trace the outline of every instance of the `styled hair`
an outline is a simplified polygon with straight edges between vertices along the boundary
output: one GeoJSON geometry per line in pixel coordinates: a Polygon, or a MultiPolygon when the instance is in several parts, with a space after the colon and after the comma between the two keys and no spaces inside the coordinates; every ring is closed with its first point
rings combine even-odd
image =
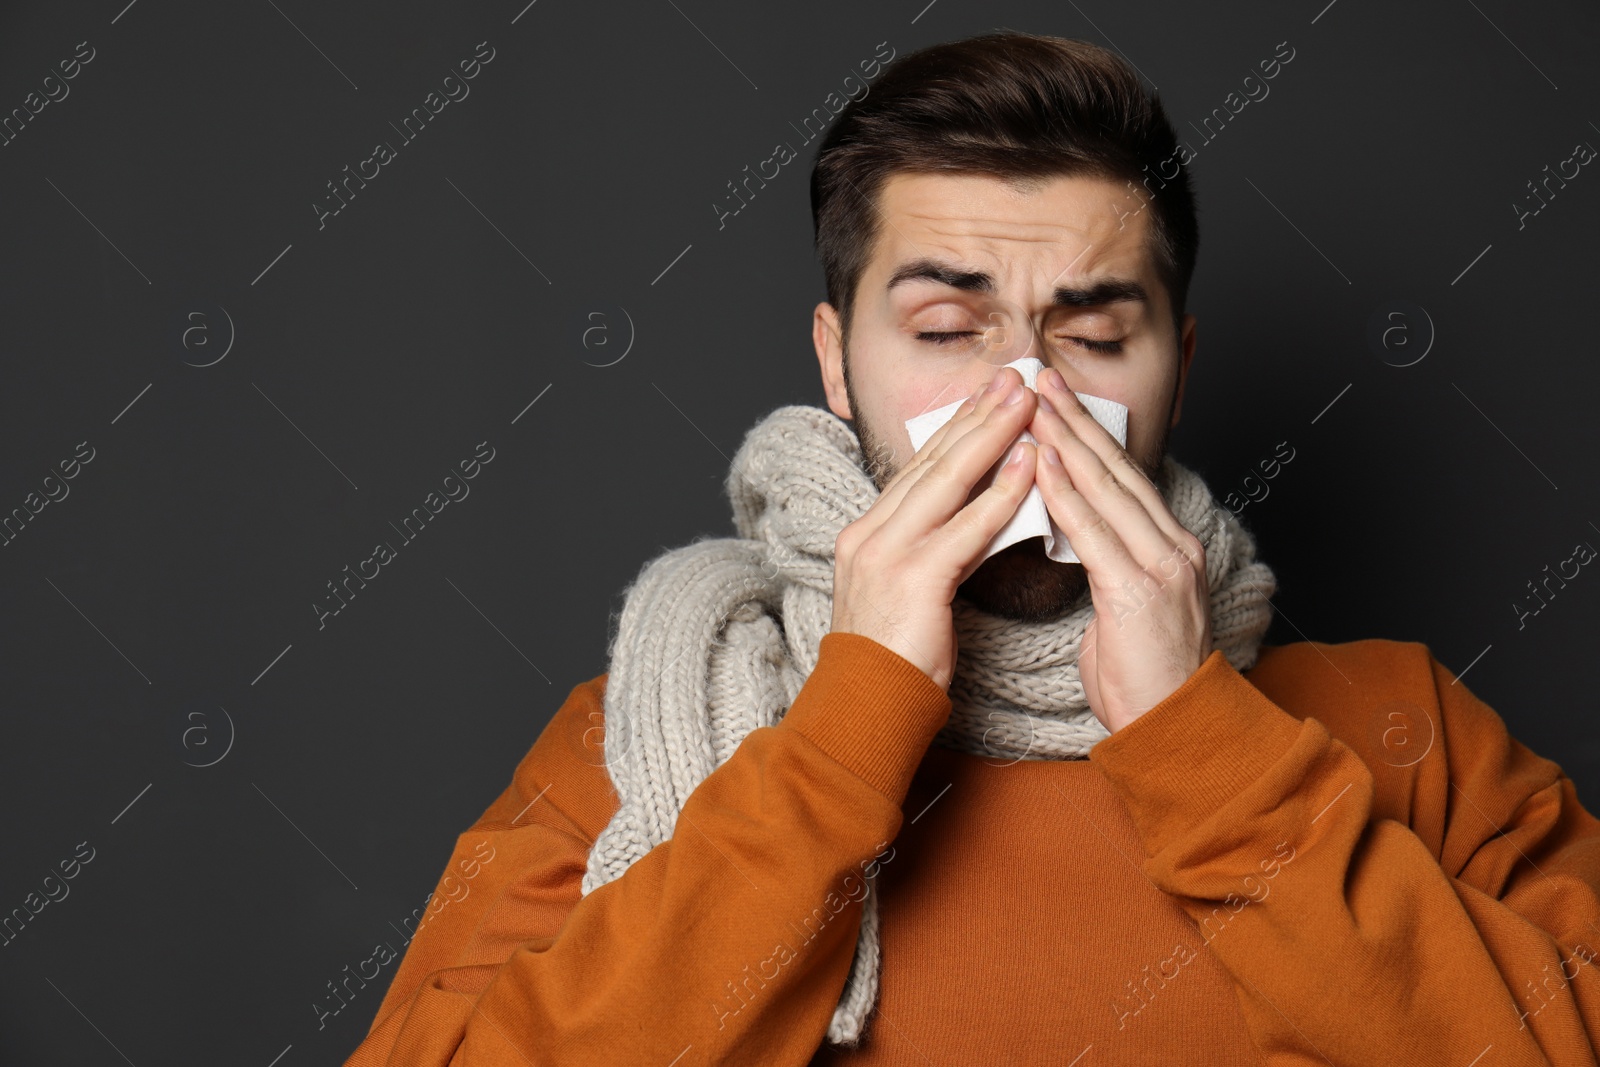
{"type": "Polygon", "coordinates": [[[1186,168],[1177,157],[1177,138],[1157,96],[1146,94],[1135,71],[1116,54],[1085,41],[1011,31],[999,31],[919,49],[890,62],[865,96],[852,100],[840,113],[820,144],[810,183],[815,247],[824,272],[827,300],[837,310],[847,337],[856,290],[881,229],[878,201],[887,177],[894,172],[963,172],[997,177],[1023,192],[1054,176],[1086,176],[1135,185],[1133,193],[1150,205],[1153,259],[1170,299],[1175,330],[1181,321],[1199,241],[1196,207],[1186,168]],[[1176,166],[1176,177],[1152,169],[1166,162],[1176,166]]]}

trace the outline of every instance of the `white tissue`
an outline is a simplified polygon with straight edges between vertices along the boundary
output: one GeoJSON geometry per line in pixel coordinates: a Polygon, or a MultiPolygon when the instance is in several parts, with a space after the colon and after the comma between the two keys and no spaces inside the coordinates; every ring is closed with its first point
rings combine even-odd
{"type": "MultiPolygon", "coordinates": [[[[1064,533],[1053,523],[1038,486],[1034,483],[1021,501],[1012,517],[990,541],[981,558],[986,559],[1012,544],[1030,537],[1041,536],[1045,539],[1046,555],[1057,562],[1082,562],[1070,545],[1064,533]]],[[[1094,418],[1126,448],[1127,407],[1115,401],[1073,391],[1094,418]]],[[[942,426],[949,421],[967,398],[963,397],[943,407],[923,414],[905,423],[914,451],[919,449],[942,426]]],[[[1005,364],[1019,372],[1026,387],[1034,390],[1038,373],[1044,369],[1043,363],[1035,357],[1027,357],[1005,364]]],[[[975,491],[981,491],[990,485],[1004,461],[1004,454],[975,486],[975,491]]],[[[1036,438],[1024,429],[1017,440],[1037,444],[1036,438]]]]}

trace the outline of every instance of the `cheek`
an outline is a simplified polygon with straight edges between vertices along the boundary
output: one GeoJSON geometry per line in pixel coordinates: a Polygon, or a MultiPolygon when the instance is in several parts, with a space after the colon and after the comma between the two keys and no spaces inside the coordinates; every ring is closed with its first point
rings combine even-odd
{"type": "Polygon", "coordinates": [[[1151,395],[1141,395],[1123,398],[1113,398],[1129,406],[1126,450],[1142,462],[1153,463],[1158,459],[1156,452],[1164,437],[1169,433],[1170,397],[1151,395]]]}
{"type": "Polygon", "coordinates": [[[906,422],[947,405],[957,399],[960,394],[950,391],[943,395],[936,389],[930,389],[917,394],[899,398],[895,406],[894,425],[901,434],[905,433],[904,427],[906,422]]]}
{"type": "Polygon", "coordinates": [[[964,401],[982,388],[992,379],[998,368],[980,358],[946,358],[938,360],[899,358],[884,358],[876,364],[870,381],[865,375],[855,382],[859,397],[868,409],[869,429],[879,443],[892,449],[901,464],[915,454],[905,423],[924,414],[964,401]],[[875,402],[860,394],[863,388],[879,399],[875,402]]]}
{"type": "Polygon", "coordinates": [[[905,423],[925,414],[964,400],[980,385],[974,381],[963,390],[962,381],[947,380],[927,381],[904,387],[892,405],[891,424],[877,427],[879,433],[892,443],[898,457],[903,461],[916,453],[905,423]]]}
{"type": "Polygon", "coordinates": [[[904,434],[904,423],[923,414],[965,400],[982,388],[993,372],[976,366],[959,374],[911,383],[903,387],[896,401],[900,429],[904,434]]]}

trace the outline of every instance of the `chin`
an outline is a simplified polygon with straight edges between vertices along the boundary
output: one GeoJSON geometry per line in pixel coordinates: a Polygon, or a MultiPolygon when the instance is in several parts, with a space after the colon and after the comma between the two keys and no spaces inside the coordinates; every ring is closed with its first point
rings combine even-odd
{"type": "Polygon", "coordinates": [[[986,560],[958,587],[957,594],[981,611],[1013,620],[1032,622],[1052,621],[1074,610],[1088,586],[1086,570],[1081,563],[1063,563],[1050,559],[1045,553],[1043,537],[1031,537],[1008,546],[986,560]]]}

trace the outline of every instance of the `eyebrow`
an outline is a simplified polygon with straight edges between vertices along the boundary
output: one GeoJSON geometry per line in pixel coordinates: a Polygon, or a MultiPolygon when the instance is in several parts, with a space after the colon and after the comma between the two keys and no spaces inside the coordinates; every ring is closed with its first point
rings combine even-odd
{"type": "MultiPolygon", "coordinates": [[[[982,271],[964,269],[932,258],[921,258],[907,262],[894,270],[885,289],[891,290],[898,285],[915,280],[930,280],[956,289],[993,295],[997,289],[992,275],[982,271]]],[[[1148,292],[1136,280],[1111,278],[1098,281],[1085,287],[1059,286],[1052,293],[1052,305],[1059,306],[1089,308],[1120,302],[1149,302],[1148,292]]]]}

